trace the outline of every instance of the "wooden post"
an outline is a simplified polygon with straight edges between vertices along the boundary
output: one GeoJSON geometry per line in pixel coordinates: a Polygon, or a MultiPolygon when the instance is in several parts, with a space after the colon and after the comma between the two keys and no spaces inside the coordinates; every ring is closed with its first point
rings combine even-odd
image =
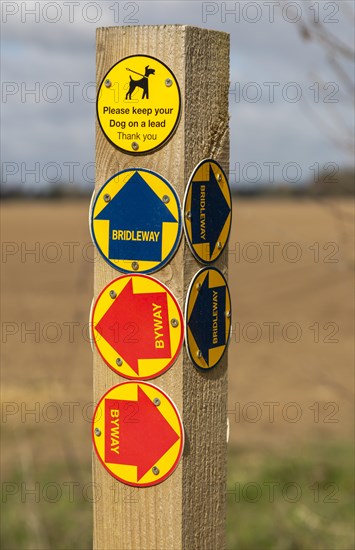
{"type": "MultiPolygon", "coordinates": [[[[199,371],[190,363],[185,347],[175,363],[166,373],[151,381],[173,399],[182,416],[186,437],[183,457],[178,467],[170,477],[158,485],[147,488],[133,488],[116,481],[103,467],[95,455],[93,459],[93,478],[96,488],[96,497],[94,507],[94,548],[101,550],[162,550],[220,550],[225,547],[227,394],[227,353],[218,366],[205,372],[199,371]]],[[[130,55],[145,54],[158,58],[173,71],[180,86],[182,97],[182,111],[180,123],[173,137],[158,151],[147,155],[135,157],[120,152],[107,140],[98,124],[96,138],[96,190],[100,189],[111,176],[121,170],[136,167],[152,169],[160,174],[173,185],[182,202],[188,179],[194,168],[202,159],[210,157],[218,161],[228,175],[229,153],[228,103],[229,81],[229,34],[186,26],[165,25],[101,28],[97,29],[97,81],[98,87],[106,73],[118,60],[130,55]]],[[[178,251],[168,265],[152,275],[172,289],[183,310],[189,283],[202,266],[195,260],[183,235],[178,251]]],[[[95,349],[94,356],[94,401],[98,401],[109,388],[125,380],[108,368],[95,349]]],[[[120,275],[100,257],[95,264],[95,297],[112,280],[120,275]]],[[[227,252],[225,251],[214,265],[227,275],[227,252]]]]}

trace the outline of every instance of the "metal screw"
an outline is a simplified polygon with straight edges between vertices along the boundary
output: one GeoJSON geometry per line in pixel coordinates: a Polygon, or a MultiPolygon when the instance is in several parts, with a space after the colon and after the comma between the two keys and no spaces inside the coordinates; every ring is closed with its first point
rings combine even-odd
{"type": "Polygon", "coordinates": [[[171,87],[173,83],[173,81],[169,78],[168,77],[165,81],[165,85],[168,87],[171,87]]]}
{"type": "Polygon", "coordinates": [[[139,269],[139,265],[138,262],[134,261],[135,262],[132,262],[131,266],[134,271],[137,271],[139,269]]]}
{"type": "Polygon", "coordinates": [[[116,363],[118,367],[122,366],[123,362],[122,362],[121,358],[117,358],[116,361],[116,363]]]}
{"type": "Polygon", "coordinates": [[[158,398],[154,398],[153,401],[154,405],[159,406],[161,403],[160,399],[158,398]]]}
{"type": "Polygon", "coordinates": [[[219,240],[217,243],[217,248],[220,249],[222,248],[222,244],[219,240]]]}
{"type": "Polygon", "coordinates": [[[197,352],[197,357],[200,358],[202,357],[202,353],[199,349],[197,352]]]}
{"type": "Polygon", "coordinates": [[[191,211],[187,211],[186,213],[186,217],[188,220],[192,220],[191,219],[192,216],[191,211]]]}
{"type": "Polygon", "coordinates": [[[230,311],[226,311],[226,317],[229,318],[231,317],[231,312],[230,311]]]}
{"type": "Polygon", "coordinates": [[[170,202],[170,200],[169,196],[165,195],[162,197],[163,204],[164,202],[165,204],[170,202]]]}
{"type": "Polygon", "coordinates": [[[201,287],[201,284],[199,283],[197,283],[196,286],[197,291],[199,291],[201,287]]]}
{"type": "Polygon", "coordinates": [[[152,471],[154,475],[158,475],[160,472],[160,471],[155,465],[152,469],[152,471]]]}
{"type": "Polygon", "coordinates": [[[111,81],[108,79],[105,80],[105,85],[107,88],[111,87],[111,81]]]}
{"type": "Polygon", "coordinates": [[[105,202],[110,202],[111,198],[112,197],[108,194],[104,194],[103,198],[105,202]]]}
{"type": "Polygon", "coordinates": [[[176,328],[177,327],[179,326],[179,321],[177,319],[173,318],[172,320],[171,318],[171,323],[172,327],[176,328]]]}
{"type": "Polygon", "coordinates": [[[98,428],[96,428],[95,427],[94,432],[96,436],[100,436],[101,434],[101,430],[98,428]]]}
{"type": "Polygon", "coordinates": [[[221,182],[222,178],[221,174],[218,174],[217,177],[217,181],[220,182],[221,182]]]}
{"type": "Polygon", "coordinates": [[[132,142],[131,146],[134,151],[137,151],[139,148],[139,144],[136,142],[132,142]]]}
{"type": "Polygon", "coordinates": [[[117,296],[116,292],[113,290],[112,289],[109,293],[109,294],[112,299],[115,299],[117,296]]]}

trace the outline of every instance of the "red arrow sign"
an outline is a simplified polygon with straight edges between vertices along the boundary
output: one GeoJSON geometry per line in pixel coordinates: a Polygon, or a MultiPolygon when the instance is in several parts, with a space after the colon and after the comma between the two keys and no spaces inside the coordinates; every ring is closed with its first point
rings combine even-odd
{"type": "Polygon", "coordinates": [[[131,277],[126,285],[95,327],[101,336],[116,350],[119,357],[124,359],[138,375],[138,359],[144,359],[171,358],[170,331],[167,300],[167,294],[163,292],[135,294],[131,277]]]}
{"type": "Polygon", "coordinates": [[[159,410],[148,397],[138,385],[138,401],[133,401],[110,399],[105,399],[105,463],[137,466],[137,482],[141,479],[172,446],[179,438],[178,434],[171,427],[159,410]]]}

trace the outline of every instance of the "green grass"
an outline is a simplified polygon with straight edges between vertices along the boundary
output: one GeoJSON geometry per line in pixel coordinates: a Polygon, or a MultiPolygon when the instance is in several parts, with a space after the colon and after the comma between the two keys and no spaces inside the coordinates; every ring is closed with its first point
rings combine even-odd
{"type": "MultiPolygon", "coordinates": [[[[317,445],[278,455],[274,453],[249,449],[230,450],[227,500],[228,508],[227,526],[228,530],[228,550],[350,550],[354,549],[353,512],[353,452],[351,446],[317,445]]],[[[15,469],[6,477],[15,485],[2,485],[1,550],[58,549],[90,549],[92,545],[92,516],[91,467],[89,463],[71,466],[63,463],[43,468],[31,473],[33,480],[24,481],[23,472],[15,469]],[[24,494],[26,490],[36,489],[35,494],[24,494]]]]}
{"type": "Polygon", "coordinates": [[[332,446],[319,444],[313,447],[302,448],[282,456],[269,453],[252,452],[247,450],[231,451],[229,458],[229,468],[227,501],[228,505],[228,550],[350,550],[354,548],[353,507],[353,451],[351,446],[332,446]]]}
{"type": "Polygon", "coordinates": [[[22,471],[15,470],[11,476],[7,476],[14,485],[2,483],[1,550],[46,550],[50,549],[65,550],[73,549],[82,550],[92,548],[92,502],[93,496],[91,482],[91,464],[80,464],[80,475],[70,475],[65,464],[57,464],[34,472],[32,480],[24,480],[22,471]]]}

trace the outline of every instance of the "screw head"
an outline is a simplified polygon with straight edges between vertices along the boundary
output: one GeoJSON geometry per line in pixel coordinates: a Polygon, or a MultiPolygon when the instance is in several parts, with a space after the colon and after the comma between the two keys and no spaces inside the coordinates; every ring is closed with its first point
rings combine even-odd
{"type": "Polygon", "coordinates": [[[158,469],[155,465],[152,469],[152,471],[154,475],[158,475],[160,472],[159,467],[158,469]]]}
{"type": "Polygon", "coordinates": [[[217,177],[217,181],[220,182],[221,182],[222,178],[221,174],[218,174],[217,177]]]}
{"type": "Polygon", "coordinates": [[[231,312],[230,311],[226,311],[225,315],[226,315],[227,318],[230,318],[231,316],[231,312]]]}
{"type": "Polygon", "coordinates": [[[101,434],[101,430],[98,428],[96,428],[95,427],[94,432],[96,436],[100,436],[101,434]]]}
{"type": "Polygon", "coordinates": [[[220,249],[222,248],[222,244],[219,240],[217,243],[217,248],[220,249]]]}
{"type": "Polygon", "coordinates": [[[186,218],[189,220],[191,220],[192,216],[191,211],[187,211],[186,214],[186,218]]]}
{"type": "Polygon", "coordinates": [[[111,87],[111,81],[108,79],[105,80],[105,85],[107,88],[111,87]]]}
{"type": "Polygon", "coordinates": [[[118,367],[122,366],[123,363],[121,358],[117,358],[116,361],[116,363],[118,367]]]}
{"type": "Polygon", "coordinates": [[[174,319],[171,319],[171,323],[172,327],[176,328],[177,327],[179,326],[179,322],[176,318],[172,318],[174,319]]]}
{"type": "Polygon", "coordinates": [[[113,290],[112,289],[109,293],[110,297],[113,299],[117,297],[117,295],[115,291],[113,290]]]}
{"type": "Polygon", "coordinates": [[[153,402],[155,406],[159,406],[161,403],[161,402],[159,398],[155,398],[154,397],[153,402]]]}
{"type": "Polygon", "coordinates": [[[137,151],[139,148],[139,144],[136,142],[132,142],[131,146],[134,151],[137,151]]]}
{"type": "Polygon", "coordinates": [[[173,81],[169,78],[168,77],[165,81],[165,85],[168,87],[171,87],[173,83],[173,81]]]}
{"type": "Polygon", "coordinates": [[[134,271],[137,271],[139,269],[139,265],[138,262],[134,261],[135,262],[132,262],[131,266],[134,271]]]}
{"type": "Polygon", "coordinates": [[[197,357],[200,358],[202,357],[202,353],[199,349],[197,352],[197,357]]]}
{"type": "Polygon", "coordinates": [[[197,283],[196,286],[197,291],[199,291],[201,287],[201,284],[199,283],[197,283]]]}
{"type": "Polygon", "coordinates": [[[103,198],[105,202],[110,202],[111,198],[112,197],[108,194],[104,194],[103,198]]]}
{"type": "Polygon", "coordinates": [[[165,195],[162,197],[163,204],[164,203],[166,204],[170,202],[170,200],[169,196],[165,195]]]}

